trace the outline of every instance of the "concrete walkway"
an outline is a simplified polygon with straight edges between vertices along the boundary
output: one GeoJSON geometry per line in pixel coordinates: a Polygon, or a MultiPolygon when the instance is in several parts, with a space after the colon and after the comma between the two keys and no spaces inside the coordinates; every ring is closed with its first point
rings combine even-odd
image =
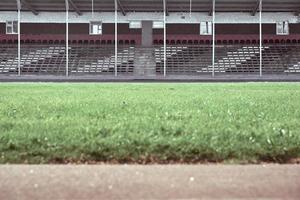
{"type": "Polygon", "coordinates": [[[89,75],[81,76],[71,76],[67,77],[63,76],[45,75],[24,75],[20,76],[12,75],[0,75],[0,82],[300,82],[300,75],[298,74],[267,75],[263,75],[261,78],[258,74],[254,75],[244,74],[221,75],[217,75],[213,78],[210,74],[208,75],[168,75],[164,78],[162,75],[152,76],[141,76],[119,75],[117,78],[113,75],[101,75],[87,76],[89,75]]]}
{"type": "Polygon", "coordinates": [[[249,165],[245,166],[223,165],[152,165],[148,166],[126,165],[90,165],[86,166],[66,165],[2,165],[0,168],[0,200],[12,200],[16,199],[25,200],[33,200],[37,199],[46,200],[70,199],[74,200],[113,199],[295,199],[300,200],[300,165],[249,165]]]}

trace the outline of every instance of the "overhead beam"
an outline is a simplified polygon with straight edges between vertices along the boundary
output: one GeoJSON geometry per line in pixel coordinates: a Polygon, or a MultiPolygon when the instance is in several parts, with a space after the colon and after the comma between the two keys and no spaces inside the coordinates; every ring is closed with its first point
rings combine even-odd
{"type": "Polygon", "coordinates": [[[251,15],[254,16],[255,16],[259,9],[260,4],[260,0],[257,0],[257,2],[253,10],[252,11],[251,15]]]}
{"type": "Polygon", "coordinates": [[[76,12],[80,17],[82,14],[82,12],[80,10],[73,1],[74,0],[68,0],[68,1],[70,5],[76,12]]]}
{"type": "Polygon", "coordinates": [[[38,11],[33,8],[31,4],[26,1],[28,0],[20,0],[21,4],[31,11],[34,15],[38,15],[40,13],[38,11]]]}
{"type": "Polygon", "coordinates": [[[121,0],[117,0],[118,8],[119,6],[121,13],[122,11],[123,16],[126,16],[126,12],[120,1],[121,0]]]}

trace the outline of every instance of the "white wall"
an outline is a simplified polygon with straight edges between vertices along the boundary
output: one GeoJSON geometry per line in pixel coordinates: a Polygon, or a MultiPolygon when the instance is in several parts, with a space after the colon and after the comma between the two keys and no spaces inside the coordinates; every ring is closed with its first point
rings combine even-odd
{"type": "MultiPolygon", "coordinates": [[[[59,12],[55,13],[51,12],[41,12],[36,16],[29,12],[22,12],[21,17],[21,21],[27,23],[65,23],[65,12],[59,12]]],[[[258,14],[255,16],[251,16],[250,13],[216,13],[216,23],[259,23],[259,18],[258,14]]],[[[85,13],[84,12],[82,16],[78,16],[76,13],[72,12],[69,15],[69,23],[87,23],[92,20],[97,20],[101,21],[105,23],[114,23],[114,13],[105,12],[101,13],[95,13],[93,18],[91,13],[85,13]]],[[[167,23],[198,23],[202,21],[211,21],[212,17],[207,15],[209,13],[193,13],[191,18],[189,13],[170,13],[170,16],[167,16],[167,23]]],[[[163,20],[163,13],[136,13],[132,12],[124,16],[119,12],[118,23],[126,23],[132,20],[163,20]]],[[[275,23],[278,21],[288,21],[291,23],[299,23],[299,17],[295,16],[294,13],[263,13],[263,23],[275,23]]],[[[17,12],[0,12],[0,22],[5,22],[11,20],[17,20],[17,12]]]]}

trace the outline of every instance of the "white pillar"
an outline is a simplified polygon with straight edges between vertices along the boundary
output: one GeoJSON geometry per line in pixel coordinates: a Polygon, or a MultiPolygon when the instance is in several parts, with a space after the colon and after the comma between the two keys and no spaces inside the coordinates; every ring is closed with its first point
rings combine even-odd
{"type": "Polygon", "coordinates": [[[117,0],[114,1],[115,7],[115,67],[114,65],[115,71],[115,76],[118,76],[117,68],[118,66],[118,62],[117,64],[118,60],[118,23],[117,25],[118,21],[118,7],[117,0]]]}
{"type": "Polygon", "coordinates": [[[163,0],[163,12],[164,18],[163,16],[164,26],[164,31],[163,35],[164,45],[164,51],[163,49],[164,59],[163,57],[164,61],[164,77],[166,77],[167,58],[166,57],[166,48],[167,44],[166,41],[167,43],[166,39],[167,41],[166,34],[166,0],[163,0]]]}
{"type": "Polygon", "coordinates": [[[259,31],[260,45],[259,50],[260,48],[260,68],[259,66],[260,70],[260,76],[262,76],[262,52],[263,48],[262,50],[263,46],[262,48],[263,43],[262,30],[262,0],[260,0],[259,5],[259,31]]]}
{"type": "Polygon", "coordinates": [[[213,17],[212,24],[212,75],[214,78],[215,74],[215,0],[211,0],[213,1],[212,12],[212,19],[213,17]]]}
{"type": "Polygon", "coordinates": [[[18,29],[18,76],[21,76],[21,32],[20,28],[21,18],[21,4],[20,0],[17,0],[18,17],[17,25],[18,29]]]}
{"type": "Polygon", "coordinates": [[[66,50],[66,76],[69,76],[69,4],[68,0],[65,0],[66,12],[66,48],[65,46],[66,50]]]}

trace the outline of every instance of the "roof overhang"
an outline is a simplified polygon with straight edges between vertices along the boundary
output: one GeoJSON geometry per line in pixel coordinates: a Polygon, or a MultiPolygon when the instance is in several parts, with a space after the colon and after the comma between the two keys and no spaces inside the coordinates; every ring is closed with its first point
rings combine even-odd
{"type": "MultiPolygon", "coordinates": [[[[118,6],[118,10],[124,14],[125,16],[127,12],[163,12],[163,0],[117,0],[118,6]]],[[[70,10],[76,12],[80,15],[84,12],[91,12],[93,8],[95,12],[113,12],[115,7],[114,0],[94,0],[93,7],[92,6],[92,0],[69,0],[70,10]]],[[[258,0],[216,0],[216,12],[248,12],[253,15],[258,11],[257,4],[258,6],[258,0]]],[[[60,12],[64,12],[66,8],[65,5],[65,0],[21,0],[22,4],[22,11],[30,11],[37,15],[40,11],[60,12]]],[[[263,0],[263,12],[293,12],[298,15],[300,12],[300,0],[263,0]]],[[[168,13],[175,12],[190,12],[190,0],[167,0],[167,9],[168,13]]],[[[212,0],[192,0],[192,12],[204,12],[211,13],[212,0]]],[[[0,11],[17,11],[17,5],[16,0],[0,0],[0,11]]]]}

